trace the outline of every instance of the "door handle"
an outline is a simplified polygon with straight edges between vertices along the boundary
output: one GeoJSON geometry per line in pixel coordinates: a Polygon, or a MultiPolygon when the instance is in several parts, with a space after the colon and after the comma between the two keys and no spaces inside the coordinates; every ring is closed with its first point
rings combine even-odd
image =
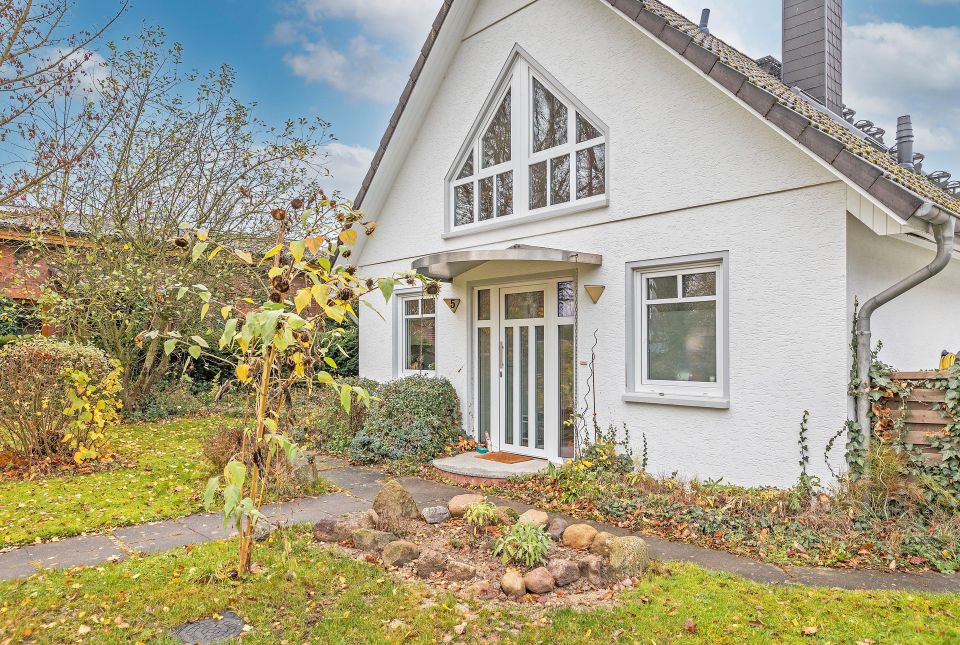
{"type": "Polygon", "coordinates": [[[499,344],[499,369],[500,377],[504,376],[503,375],[504,363],[504,344],[502,339],[499,344]]]}

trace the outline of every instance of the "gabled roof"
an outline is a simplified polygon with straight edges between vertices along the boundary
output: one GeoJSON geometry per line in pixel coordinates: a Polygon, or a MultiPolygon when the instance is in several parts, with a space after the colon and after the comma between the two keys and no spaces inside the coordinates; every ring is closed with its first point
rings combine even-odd
{"type": "MultiPolygon", "coordinates": [[[[735,95],[769,122],[834,168],[839,173],[904,220],[909,220],[925,202],[930,202],[960,218],[960,200],[927,177],[900,167],[889,153],[876,148],[855,132],[839,116],[818,108],[760,67],[757,62],[721,40],[700,30],[697,25],[657,0],[606,0],[610,5],[685,58],[703,73],[735,95]]],[[[356,208],[361,206],[424,66],[455,0],[444,0],[355,200],[356,208]]]]}

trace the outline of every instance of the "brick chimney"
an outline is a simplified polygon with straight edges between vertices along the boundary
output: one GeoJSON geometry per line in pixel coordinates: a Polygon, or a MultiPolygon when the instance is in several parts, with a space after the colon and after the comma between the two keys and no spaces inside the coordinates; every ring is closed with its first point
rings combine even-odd
{"type": "Polygon", "coordinates": [[[842,0],[783,0],[782,63],[782,80],[790,87],[798,87],[838,115],[842,113],[842,0]]]}

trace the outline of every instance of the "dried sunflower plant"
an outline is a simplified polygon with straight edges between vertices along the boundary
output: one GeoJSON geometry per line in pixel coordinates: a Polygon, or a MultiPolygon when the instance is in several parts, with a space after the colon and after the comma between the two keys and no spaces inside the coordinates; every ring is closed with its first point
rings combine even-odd
{"type": "Polygon", "coordinates": [[[247,392],[247,411],[241,447],[226,465],[222,475],[209,480],[203,499],[208,508],[222,498],[224,522],[239,531],[238,575],[249,573],[254,537],[267,490],[278,459],[292,461],[299,451],[291,436],[292,388],[326,387],[336,390],[345,413],[354,405],[370,405],[370,394],[363,388],[340,382],[331,373],[337,365],[333,350],[339,323],[357,314],[355,308],[365,294],[378,290],[387,301],[398,284],[421,285],[426,293],[436,293],[437,284],[413,272],[375,278],[360,278],[355,267],[338,261],[349,257],[361,234],[372,235],[376,226],[348,203],[340,203],[321,195],[307,199],[291,199],[288,208],[274,208],[271,213],[278,226],[274,245],[259,256],[244,248],[230,248],[216,243],[207,231],[197,230],[174,241],[195,262],[238,262],[254,269],[261,285],[251,287],[251,296],[236,302],[219,301],[211,287],[199,284],[178,286],[177,298],[196,298],[203,319],[217,306],[223,323],[217,351],[200,335],[187,336],[174,330],[150,330],[145,337],[164,339],[164,352],[170,353],[183,344],[194,360],[203,356],[232,363],[238,384],[247,392]]]}

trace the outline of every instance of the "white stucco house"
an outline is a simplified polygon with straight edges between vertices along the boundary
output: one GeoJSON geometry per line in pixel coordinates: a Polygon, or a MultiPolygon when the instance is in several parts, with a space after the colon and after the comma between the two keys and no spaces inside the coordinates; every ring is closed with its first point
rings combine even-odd
{"type": "MultiPolygon", "coordinates": [[[[465,429],[493,448],[557,461],[574,455],[572,416],[596,414],[601,425],[626,423],[636,444],[646,435],[650,470],[753,484],[788,485],[797,479],[797,433],[804,410],[810,411],[810,446],[816,456],[853,411],[848,394],[854,300],[862,303],[941,255],[936,275],[875,311],[872,341],[884,341],[883,360],[901,369],[935,368],[941,349],[960,350],[960,262],[953,258],[953,226],[960,204],[950,178],[921,171],[906,118],[893,150],[876,128],[846,120],[840,93],[840,0],[784,0],[784,61],[754,61],[655,0],[445,0],[355,202],[379,225],[351,259],[367,277],[415,269],[443,281],[440,299],[424,296],[418,288],[399,290],[389,303],[373,293],[361,313],[361,375],[383,381],[417,373],[448,377],[461,395],[465,429]]],[[[812,470],[826,476],[822,459],[813,459],[812,470]]]]}

